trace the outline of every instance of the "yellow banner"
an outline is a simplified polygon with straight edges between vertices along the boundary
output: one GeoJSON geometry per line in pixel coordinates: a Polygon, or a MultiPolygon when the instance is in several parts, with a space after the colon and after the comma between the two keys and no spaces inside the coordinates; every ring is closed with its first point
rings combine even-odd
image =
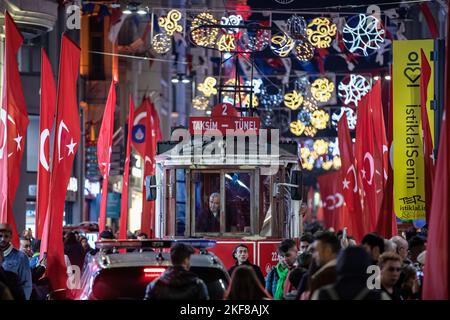
{"type": "Polygon", "coordinates": [[[404,40],[400,41],[393,41],[393,129],[393,154],[394,190],[394,211],[397,217],[403,220],[425,219],[424,160],[423,154],[420,97],[421,55],[420,49],[422,49],[427,57],[432,71],[428,89],[427,109],[432,137],[434,143],[434,111],[430,110],[430,103],[434,95],[434,72],[433,63],[429,57],[434,48],[434,40],[404,40]]]}

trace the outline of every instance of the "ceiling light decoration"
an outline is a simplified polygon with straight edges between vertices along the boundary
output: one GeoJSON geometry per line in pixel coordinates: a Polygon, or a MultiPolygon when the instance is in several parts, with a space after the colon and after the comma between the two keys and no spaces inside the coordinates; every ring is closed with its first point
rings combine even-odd
{"type": "Polygon", "coordinates": [[[305,129],[305,127],[304,123],[298,120],[297,120],[290,123],[290,129],[291,133],[297,136],[298,136],[302,135],[305,129]]]}
{"type": "Polygon", "coordinates": [[[262,79],[252,79],[251,81],[249,80],[245,81],[245,85],[248,86],[252,86],[252,90],[254,94],[260,94],[261,92],[261,87],[263,83],[262,79]]]}
{"type": "Polygon", "coordinates": [[[213,77],[208,77],[204,79],[203,83],[200,83],[197,88],[200,92],[202,92],[205,97],[209,97],[212,95],[213,95],[217,94],[217,90],[215,87],[216,83],[217,85],[217,80],[213,77]]]}
{"type": "Polygon", "coordinates": [[[331,97],[334,90],[334,84],[331,82],[326,78],[318,78],[312,83],[311,88],[311,92],[314,99],[321,102],[327,102],[331,97]]]}
{"type": "Polygon", "coordinates": [[[158,21],[158,25],[165,30],[168,35],[171,36],[176,32],[181,32],[183,31],[183,27],[177,23],[180,21],[182,16],[180,11],[173,9],[168,12],[167,16],[165,16],[159,17],[158,21]]]}
{"type": "Polygon", "coordinates": [[[317,129],[322,130],[326,128],[329,121],[329,114],[322,109],[318,109],[320,110],[315,110],[311,115],[310,121],[313,127],[317,129]]]}
{"type": "Polygon", "coordinates": [[[306,31],[308,39],[313,46],[320,48],[326,48],[330,47],[334,36],[336,35],[337,29],[336,24],[332,23],[330,19],[326,18],[315,18],[308,26],[306,31]]]}
{"type": "Polygon", "coordinates": [[[199,96],[201,95],[197,96],[192,100],[192,107],[198,110],[203,110],[207,109],[209,101],[209,99],[203,96],[199,96]]]}
{"type": "Polygon", "coordinates": [[[252,95],[252,103],[250,104],[250,94],[247,94],[242,102],[242,107],[245,108],[250,108],[250,106],[253,108],[257,108],[258,106],[258,97],[257,99],[256,95],[252,95]]]}
{"type": "Polygon", "coordinates": [[[283,95],[281,94],[279,89],[273,86],[269,87],[263,87],[261,91],[260,98],[260,104],[266,108],[271,109],[275,107],[278,107],[283,101],[283,95]]]}
{"type": "Polygon", "coordinates": [[[324,161],[322,164],[322,169],[326,170],[327,171],[331,169],[333,165],[333,161],[329,160],[328,161],[324,161]]]}
{"type": "Polygon", "coordinates": [[[319,140],[315,140],[313,144],[313,149],[319,156],[324,155],[328,153],[329,143],[322,139],[317,139],[319,140]]]}
{"type": "Polygon", "coordinates": [[[278,34],[272,37],[271,40],[271,49],[274,53],[280,57],[287,57],[295,45],[295,41],[291,38],[285,34],[284,33],[282,34],[278,34]]]}
{"type": "Polygon", "coordinates": [[[303,109],[306,111],[311,112],[315,111],[318,107],[317,106],[317,102],[313,97],[309,97],[309,96],[305,98],[303,104],[303,109]]]}
{"type": "Polygon", "coordinates": [[[339,92],[338,93],[339,97],[344,100],[344,104],[358,106],[358,102],[361,100],[364,95],[370,91],[371,85],[369,81],[364,77],[360,75],[351,74],[350,77],[346,77],[339,83],[338,88],[339,92]]]}
{"type": "Polygon", "coordinates": [[[303,16],[292,15],[287,21],[287,29],[290,37],[294,39],[301,39],[306,37],[307,22],[306,21],[303,16]]]}
{"type": "Polygon", "coordinates": [[[301,76],[295,80],[294,85],[295,88],[301,95],[306,96],[307,96],[310,91],[310,87],[311,85],[309,81],[307,76],[301,76]]]}
{"type": "Polygon", "coordinates": [[[299,108],[303,102],[303,96],[301,96],[295,89],[294,91],[287,93],[284,96],[284,102],[285,106],[292,110],[295,110],[299,108]]]}
{"type": "Polygon", "coordinates": [[[217,43],[217,47],[219,51],[224,52],[231,52],[236,50],[235,39],[233,35],[229,34],[223,34],[217,43]]]}
{"type": "MultiPolygon", "coordinates": [[[[221,21],[221,25],[232,26],[239,26],[243,20],[242,16],[238,14],[239,15],[230,15],[227,17],[222,17],[220,23],[221,21]]],[[[223,31],[229,34],[235,34],[239,32],[239,28],[222,28],[223,31]]]]}
{"type": "Polygon", "coordinates": [[[338,124],[344,113],[346,113],[347,118],[348,126],[350,130],[354,130],[356,127],[357,118],[356,117],[356,112],[351,108],[345,107],[341,107],[338,111],[334,111],[331,117],[331,122],[333,126],[333,127],[337,128],[338,124]]]}
{"type": "Polygon", "coordinates": [[[314,137],[317,133],[317,129],[311,126],[306,126],[304,132],[305,135],[310,137],[314,137]]]}
{"type": "Polygon", "coordinates": [[[337,155],[333,157],[333,168],[337,170],[341,168],[342,165],[340,156],[337,156],[337,155]]]}
{"type": "Polygon", "coordinates": [[[297,43],[295,47],[295,57],[299,60],[303,62],[305,62],[311,60],[314,56],[314,48],[309,41],[297,41],[297,43]]]}
{"type": "Polygon", "coordinates": [[[163,33],[159,33],[155,35],[154,36],[152,40],[152,44],[151,44],[154,51],[158,54],[165,54],[171,50],[171,39],[167,34],[163,33]]]}
{"type": "Polygon", "coordinates": [[[343,40],[344,44],[349,51],[356,54],[367,56],[376,52],[384,41],[385,31],[382,27],[381,23],[375,16],[360,14],[357,16],[353,16],[347,20],[342,32],[343,40]]]}
{"type": "Polygon", "coordinates": [[[206,27],[209,25],[214,25],[218,24],[218,20],[211,14],[206,12],[202,12],[195,17],[191,22],[190,33],[192,40],[195,44],[199,46],[203,46],[213,48],[215,47],[217,38],[219,32],[219,28],[206,27]]]}
{"type": "Polygon", "coordinates": [[[259,29],[260,25],[256,23],[251,23],[247,25],[247,32],[243,33],[239,40],[239,45],[245,50],[253,52],[263,51],[270,43],[270,38],[271,34],[270,30],[264,29],[259,29]]]}

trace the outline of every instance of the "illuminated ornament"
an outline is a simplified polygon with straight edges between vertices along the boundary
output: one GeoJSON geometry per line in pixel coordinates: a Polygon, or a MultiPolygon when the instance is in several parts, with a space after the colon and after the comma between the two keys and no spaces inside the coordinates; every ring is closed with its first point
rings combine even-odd
{"type": "MultiPolygon", "coordinates": [[[[234,101],[236,98],[236,102],[244,101],[245,97],[245,96],[243,92],[223,91],[222,96],[223,97],[222,102],[225,102],[230,103],[234,105],[234,101]]],[[[226,81],[223,86],[223,89],[230,90],[234,90],[236,87],[236,83],[234,78],[231,78],[226,81]]]]}
{"type": "Polygon", "coordinates": [[[317,102],[314,98],[310,97],[306,97],[304,100],[303,105],[303,109],[307,111],[312,112],[317,109],[317,102]]]}
{"type": "Polygon", "coordinates": [[[305,126],[301,121],[297,120],[290,123],[290,129],[291,133],[297,136],[300,136],[304,131],[305,130],[305,126]]]}
{"type": "MultiPolygon", "coordinates": [[[[229,15],[231,16],[221,18],[221,25],[232,26],[239,26],[243,20],[243,19],[241,15],[229,15]]],[[[239,32],[239,28],[222,28],[223,31],[229,34],[235,34],[239,32]]]]}
{"type": "Polygon", "coordinates": [[[331,169],[333,165],[333,161],[324,161],[322,164],[322,169],[326,170],[327,171],[331,169]]]}
{"type": "Polygon", "coordinates": [[[199,46],[203,46],[213,48],[215,47],[217,37],[219,32],[219,28],[207,27],[210,25],[218,25],[218,20],[211,14],[206,12],[202,12],[193,19],[191,23],[190,33],[192,40],[195,44],[199,46]]]}
{"type": "Polygon", "coordinates": [[[260,88],[263,83],[261,79],[253,79],[252,81],[248,80],[245,83],[246,86],[252,86],[252,90],[254,94],[259,94],[261,93],[261,89],[260,88]]]}
{"type": "Polygon", "coordinates": [[[217,80],[215,78],[211,77],[206,77],[208,78],[205,78],[204,82],[199,84],[197,88],[200,91],[205,95],[203,96],[210,97],[213,93],[213,95],[217,94],[217,89],[213,87],[217,84],[217,80]]]}
{"type": "Polygon", "coordinates": [[[288,56],[288,55],[294,47],[295,43],[294,40],[285,34],[280,34],[272,37],[271,42],[271,49],[274,53],[280,57],[284,57],[288,56]]]}
{"type": "Polygon", "coordinates": [[[305,62],[311,60],[314,56],[314,47],[307,41],[301,41],[300,43],[299,41],[295,47],[295,55],[298,60],[305,62]]]}
{"type": "Polygon", "coordinates": [[[329,121],[329,114],[324,111],[325,110],[319,109],[321,110],[315,110],[311,115],[311,124],[312,124],[314,128],[319,129],[321,130],[326,128],[329,121]]]}
{"type": "Polygon", "coordinates": [[[332,156],[340,155],[339,148],[339,146],[338,139],[333,140],[335,141],[330,141],[329,144],[329,149],[331,153],[332,156]]]}
{"type": "Polygon", "coordinates": [[[334,127],[337,127],[339,121],[342,117],[345,111],[347,118],[348,126],[350,130],[354,130],[356,127],[356,121],[357,123],[356,115],[355,111],[352,109],[347,107],[343,107],[337,112],[333,112],[331,119],[331,122],[334,127]]]}
{"type": "Polygon", "coordinates": [[[314,137],[316,135],[317,131],[317,129],[311,126],[307,126],[306,128],[305,126],[304,134],[307,136],[314,137]]]}
{"type": "Polygon", "coordinates": [[[302,161],[302,166],[305,170],[312,171],[314,167],[314,163],[312,163],[308,161],[304,161],[303,163],[302,161]]]}
{"type": "Polygon", "coordinates": [[[342,164],[341,161],[341,160],[340,156],[334,156],[333,159],[333,168],[336,169],[340,169],[342,164]]]}
{"type": "Polygon", "coordinates": [[[339,83],[338,88],[339,92],[338,95],[344,100],[344,104],[348,105],[351,104],[357,106],[359,102],[365,94],[369,92],[371,88],[369,81],[364,77],[360,75],[351,74],[349,78],[345,78],[339,83]]]}
{"type": "Polygon", "coordinates": [[[198,110],[203,110],[207,109],[209,101],[209,99],[203,96],[197,96],[192,100],[192,104],[193,108],[194,108],[198,110]]]}
{"type": "Polygon", "coordinates": [[[330,47],[333,38],[336,34],[337,29],[336,24],[332,23],[330,19],[326,18],[315,18],[308,26],[306,31],[308,39],[313,46],[320,48],[326,48],[330,47]]]}
{"type": "Polygon", "coordinates": [[[305,96],[308,94],[310,87],[311,84],[306,76],[299,77],[301,78],[296,79],[294,85],[295,85],[295,89],[302,95],[305,96]]]}
{"type": "Polygon", "coordinates": [[[328,153],[328,146],[329,148],[328,142],[322,139],[319,139],[314,142],[313,146],[314,152],[315,150],[318,155],[324,155],[328,153]]]}
{"type": "Polygon", "coordinates": [[[306,37],[306,32],[307,24],[305,19],[301,16],[300,16],[295,15],[290,17],[287,21],[287,29],[290,37],[294,39],[301,39],[305,37],[306,37]]]}
{"type": "Polygon", "coordinates": [[[285,106],[291,109],[291,110],[295,110],[299,108],[303,102],[303,97],[295,90],[291,92],[284,95],[284,102],[285,106]]]}
{"type": "Polygon", "coordinates": [[[310,153],[310,152],[309,148],[305,147],[302,147],[300,150],[302,160],[303,159],[307,159],[309,157],[310,153]]]}
{"type": "Polygon", "coordinates": [[[230,52],[236,50],[235,41],[235,37],[234,39],[233,35],[227,34],[223,34],[225,35],[222,35],[217,44],[218,50],[224,52],[230,52]]]}
{"type": "Polygon", "coordinates": [[[167,16],[165,17],[159,17],[158,21],[158,25],[165,30],[168,35],[171,36],[176,32],[181,32],[183,31],[183,27],[177,23],[179,22],[177,21],[181,20],[181,12],[177,10],[170,10],[167,16]]]}
{"type": "Polygon", "coordinates": [[[263,29],[259,29],[259,24],[255,23],[251,23],[247,25],[247,32],[243,33],[241,38],[239,40],[239,45],[245,50],[253,52],[263,51],[270,43],[270,37],[271,33],[270,30],[263,29]]]}
{"type": "Polygon", "coordinates": [[[319,78],[314,81],[311,86],[311,92],[314,99],[321,102],[327,102],[331,97],[334,90],[334,84],[331,82],[326,78],[319,78]]]}
{"type": "Polygon", "coordinates": [[[163,33],[155,34],[152,40],[152,47],[154,51],[158,54],[164,54],[170,51],[171,47],[171,39],[167,34],[163,33]]]}
{"type": "Polygon", "coordinates": [[[385,32],[380,22],[375,16],[360,14],[358,16],[354,16],[347,20],[342,32],[343,40],[344,44],[349,51],[356,54],[367,56],[375,52],[380,48],[380,44],[384,43],[384,38],[385,32]]]}
{"type": "MultiPolygon", "coordinates": [[[[245,108],[250,108],[250,94],[247,94],[242,102],[242,107],[245,108]]],[[[256,96],[254,95],[252,95],[252,100],[251,107],[253,108],[257,108],[258,104],[258,100],[256,96]]]]}

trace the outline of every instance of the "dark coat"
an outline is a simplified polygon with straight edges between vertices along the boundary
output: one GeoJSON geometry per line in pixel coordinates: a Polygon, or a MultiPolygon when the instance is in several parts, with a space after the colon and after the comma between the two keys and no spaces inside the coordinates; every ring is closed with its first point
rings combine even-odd
{"type": "Polygon", "coordinates": [[[145,300],[209,300],[209,297],[206,285],[197,275],[179,266],[175,266],[166,270],[160,277],[149,284],[146,289],[145,300]]]}
{"type": "Polygon", "coordinates": [[[389,300],[388,296],[380,290],[372,289],[374,290],[369,290],[366,283],[367,277],[363,276],[352,276],[340,277],[335,284],[322,287],[322,288],[317,290],[316,297],[312,297],[312,299],[323,300],[389,300]]]}
{"type": "Polygon", "coordinates": [[[311,278],[310,297],[312,297],[315,291],[327,285],[334,284],[337,280],[336,265],[335,263],[333,264],[328,265],[330,266],[325,265],[324,267],[319,269],[311,278]]]}
{"type": "Polygon", "coordinates": [[[213,214],[209,209],[204,209],[201,213],[197,218],[196,223],[196,232],[220,232],[220,214],[219,214],[216,219],[213,214]]]}
{"type": "Polygon", "coordinates": [[[64,254],[66,254],[67,255],[69,259],[71,264],[79,266],[80,270],[82,270],[84,262],[85,254],[85,252],[81,244],[77,242],[73,242],[75,243],[65,243],[64,246],[64,254]]]}
{"type": "MultiPolygon", "coordinates": [[[[256,275],[262,286],[263,287],[265,287],[265,279],[263,275],[261,270],[260,270],[259,266],[252,264],[247,260],[243,265],[247,265],[251,267],[252,267],[256,274],[256,275]]],[[[237,262],[236,264],[229,269],[228,272],[230,276],[230,278],[232,274],[236,267],[237,268],[239,266],[237,262]]]]}
{"type": "Polygon", "coordinates": [[[9,291],[14,299],[15,300],[25,300],[25,295],[21,285],[20,286],[20,281],[17,274],[13,272],[5,271],[1,265],[0,266],[0,282],[2,282],[9,290],[9,291]]]}

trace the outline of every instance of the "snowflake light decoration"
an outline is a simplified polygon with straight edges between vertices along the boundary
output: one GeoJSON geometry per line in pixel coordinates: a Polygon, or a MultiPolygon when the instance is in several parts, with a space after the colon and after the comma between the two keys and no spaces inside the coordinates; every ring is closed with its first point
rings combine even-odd
{"type": "Polygon", "coordinates": [[[203,96],[197,96],[192,100],[192,104],[193,108],[194,108],[198,110],[203,110],[207,109],[209,101],[209,99],[203,96]]]}
{"type": "Polygon", "coordinates": [[[339,119],[340,120],[344,113],[346,113],[347,118],[348,126],[350,130],[354,130],[356,127],[356,123],[357,121],[356,116],[356,112],[352,109],[347,107],[343,107],[338,111],[333,112],[331,119],[331,122],[334,127],[338,126],[339,119]]]}
{"type": "MultiPolygon", "coordinates": [[[[222,17],[221,20],[221,25],[232,26],[239,26],[240,24],[243,20],[242,16],[238,14],[239,15],[231,15],[227,17],[222,17]]],[[[239,28],[222,28],[223,31],[229,34],[235,34],[239,32],[239,28]]]]}
{"type": "Polygon", "coordinates": [[[297,43],[295,47],[295,55],[298,60],[305,62],[311,60],[314,56],[314,47],[307,41],[297,41],[297,43]]]}
{"type": "Polygon", "coordinates": [[[154,51],[158,54],[162,55],[170,51],[171,47],[171,39],[167,34],[163,33],[159,33],[155,35],[154,36],[152,40],[152,47],[154,51]]]}
{"type": "Polygon", "coordinates": [[[174,9],[169,11],[166,17],[163,16],[158,18],[158,25],[165,30],[168,35],[171,36],[176,32],[182,32],[184,28],[180,25],[178,23],[182,16],[180,11],[174,9]]]}
{"type": "Polygon", "coordinates": [[[196,45],[214,48],[216,43],[216,39],[220,30],[218,28],[204,27],[201,26],[215,25],[218,24],[218,20],[211,14],[206,12],[202,12],[193,19],[191,23],[190,33],[192,40],[196,45]]]}
{"type": "Polygon", "coordinates": [[[348,105],[352,104],[357,106],[359,102],[365,94],[369,92],[371,88],[370,82],[364,77],[360,75],[351,74],[350,78],[346,77],[339,83],[338,88],[339,92],[338,95],[344,100],[344,104],[348,105]]]}
{"type": "Polygon", "coordinates": [[[287,29],[289,34],[291,38],[296,39],[300,39],[306,37],[306,32],[307,24],[305,19],[301,16],[293,15],[287,21],[287,29]]]}
{"type": "Polygon", "coordinates": [[[320,110],[316,110],[311,114],[311,118],[310,121],[313,127],[321,130],[326,128],[329,121],[329,114],[324,111],[323,109],[318,109],[320,110]]]}
{"type": "Polygon", "coordinates": [[[334,90],[334,84],[331,82],[326,78],[318,78],[312,83],[311,88],[311,92],[314,99],[321,102],[327,102],[331,97],[334,90]]]}
{"type": "Polygon", "coordinates": [[[274,53],[280,57],[287,57],[295,45],[295,41],[287,35],[285,34],[278,34],[274,36],[273,36],[271,40],[271,49],[274,53]]]}
{"type": "Polygon", "coordinates": [[[252,90],[254,94],[259,94],[261,93],[261,89],[260,88],[263,82],[262,83],[262,79],[252,79],[251,81],[249,80],[245,81],[245,85],[247,86],[251,86],[253,87],[252,90]]]}
{"type": "Polygon", "coordinates": [[[337,30],[336,24],[332,23],[330,19],[326,18],[316,18],[308,25],[307,32],[308,39],[313,46],[320,48],[326,48],[330,47],[333,38],[336,34],[337,30]]]}
{"type": "Polygon", "coordinates": [[[380,48],[380,44],[384,42],[385,31],[382,27],[380,22],[375,16],[360,14],[358,16],[354,16],[347,20],[342,32],[344,44],[349,51],[355,54],[359,54],[367,56],[375,52],[380,48]]]}
{"type": "Polygon", "coordinates": [[[304,123],[299,120],[298,120],[290,123],[290,129],[291,133],[297,136],[299,136],[304,132],[305,128],[305,127],[304,123]]]}
{"type": "Polygon", "coordinates": [[[291,109],[291,110],[295,110],[299,108],[303,102],[303,97],[295,90],[291,92],[285,94],[284,98],[284,102],[285,106],[291,109]]]}
{"type": "Polygon", "coordinates": [[[322,139],[318,139],[317,141],[316,139],[313,145],[313,148],[319,156],[322,155],[324,155],[328,153],[328,149],[329,147],[328,142],[322,139]]]}

